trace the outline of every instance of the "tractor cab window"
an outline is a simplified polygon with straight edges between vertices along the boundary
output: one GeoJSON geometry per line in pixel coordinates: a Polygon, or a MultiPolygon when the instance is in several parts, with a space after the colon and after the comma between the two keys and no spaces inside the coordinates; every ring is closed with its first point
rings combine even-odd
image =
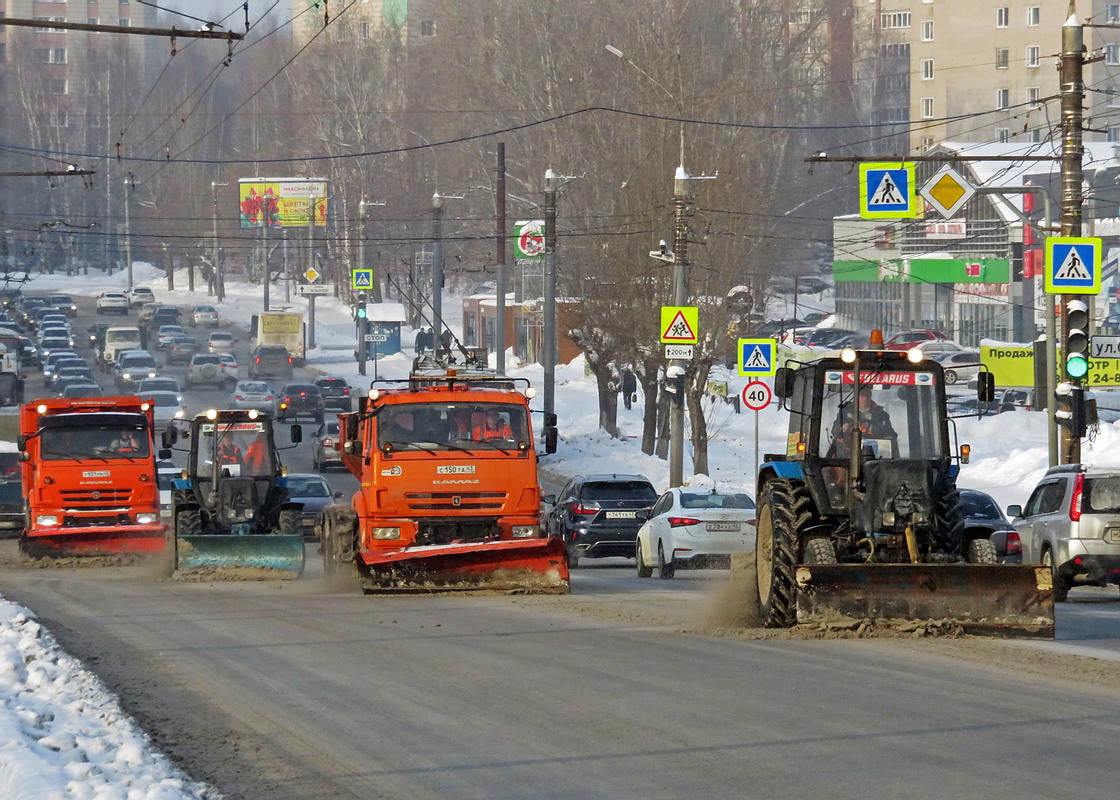
{"type": "Polygon", "coordinates": [[[232,476],[253,477],[266,477],[274,475],[273,454],[269,446],[264,422],[237,422],[224,424],[207,423],[200,426],[197,471],[200,478],[212,478],[215,473],[232,476]]]}
{"type": "Polygon", "coordinates": [[[378,416],[378,449],[385,450],[387,445],[394,450],[483,450],[487,449],[518,450],[520,445],[529,443],[529,426],[526,407],[515,404],[458,402],[454,403],[420,403],[398,404],[384,407],[378,416]]]}
{"type": "Polygon", "coordinates": [[[879,459],[925,460],[943,458],[941,433],[937,401],[937,386],[924,381],[933,379],[930,373],[914,373],[892,372],[877,377],[868,375],[869,381],[861,385],[858,398],[852,384],[841,383],[838,372],[835,383],[825,382],[821,420],[820,455],[827,458],[848,458],[852,427],[859,427],[863,452],[879,459]],[[873,380],[900,382],[889,384],[873,380]]]}

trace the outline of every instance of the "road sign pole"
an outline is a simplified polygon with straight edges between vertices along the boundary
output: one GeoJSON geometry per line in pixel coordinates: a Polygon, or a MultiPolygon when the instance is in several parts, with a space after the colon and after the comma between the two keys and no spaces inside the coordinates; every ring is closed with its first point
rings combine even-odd
{"type": "MultiPolygon", "coordinates": [[[[366,333],[368,333],[368,319],[356,320],[356,326],[359,375],[365,376],[366,372],[367,352],[368,344],[366,340],[366,333]]],[[[375,371],[376,369],[376,360],[375,362],[375,371]]]]}
{"type": "MultiPolygon", "coordinates": [[[[373,361],[374,367],[374,379],[378,381],[378,371],[379,349],[379,343],[376,339],[373,343],[374,347],[373,361]]],[[[369,322],[367,318],[364,324],[367,331],[369,330],[369,322]]],[[[363,350],[366,344],[363,341],[363,350]]]]}
{"type": "Polygon", "coordinates": [[[308,331],[307,335],[308,337],[307,346],[308,350],[315,348],[315,303],[316,295],[308,295],[309,307],[308,331]]]}
{"type": "MultiPolygon", "coordinates": [[[[1083,69],[1085,56],[1083,26],[1072,12],[1062,28],[1062,51],[1059,64],[1061,92],[1062,165],[1061,235],[1065,237],[1080,237],[1082,233],[1083,182],[1083,107],[1085,90],[1083,80],[1083,69]]],[[[1070,436],[1067,428],[1061,430],[1063,463],[1079,463],[1081,459],[1081,439],[1077,436],[1070,436]]],[[[1061,304],[1062,340],[1066,340],[1068,334],[1066,311],[1068,296],[1063,295],[1061,304]]],[[[1069,381],[1076,387],[1083,385],[1081,378],[1069,381]]]]}

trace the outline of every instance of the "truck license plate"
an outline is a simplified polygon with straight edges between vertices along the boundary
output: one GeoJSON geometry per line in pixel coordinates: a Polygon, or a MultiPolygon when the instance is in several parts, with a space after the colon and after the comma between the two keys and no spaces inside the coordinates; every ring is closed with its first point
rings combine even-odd
{"type": "Polygon", "coordinates": [[[1106,531],[1106,535],[1105,537],[1108,542],[1115,544],[1120,544],[1120,528],[1111,528],[1106,531]]]}
{"type": "Polygon", "coordinates": [[[739,532],[741,528],[741,523],[735,522],[707,522],[705,525],[705,530],[712,532],[739,532]]]}
{"type": "Polygon", "coordinates": [[[606,511],[606,518],[611,519],[632,519],[636,518],[636,512],[632,511],[606,511]]]}

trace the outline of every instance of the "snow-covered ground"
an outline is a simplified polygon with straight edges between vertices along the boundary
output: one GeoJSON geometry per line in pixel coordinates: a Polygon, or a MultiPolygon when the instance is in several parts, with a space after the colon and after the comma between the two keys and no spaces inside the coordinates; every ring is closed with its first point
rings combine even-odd
{"type": "MultiPolygon", "coordinates": [[[[115,699],[80,664],[62,652],[27,610],[0,599],[0,797],[21,800],[88,798],[99,800],[171,800],[218,797],[217,792],[176,772],[120,709],[115,699]]],[[[547,458],[547,468],[561,474],[596,472],[641,473],[661,489],[668,487],[668,464],[640,451],[643,403],[641,397],[630,412],[619,408],[620,427],[627,439],[612,439],[599,430],[595,383],[579,360],[557,368],[556,396],[561,438],[558,454],[547,458]]],[[[957,420],[958,440],[972,446],[972,462],[961,469],[960,485],[992,493],[1001,506],[1023,502],[1048,463],[1045,418],[1041,413],[1015,412],[989,418],[957,420]]],[[[709,480],[753,492],[753,475],[764,452],[785,452],[786,414],[776,409],[735,414],[732,406],[716,400],[709,411],[709,480]]],[[[307,355],[311,366],[360,386],[375,374],[372,361],[363,379],[353,358],[354,328],[348,309],[330,296],[316,299],[316,348],[307,355]]],[[[125,288],[125,273],[40,276],[24,289],[32,292],[58,290],[84,295],[125,288]]],[[[158,300],[183,306],[215,302],[205,291],[166,291],[164,274],[147,264],[134,264],[134,284],[151,286],[158,300]]],[[[245,326],[261,306],[261,287],[230,282],[220,311],[224,319],[245,326]]],[[[1120,424],[1103,424],[1095,439],[1084,443],[1083,460],[1097,465],[1120,465],[1120,424]]],[[[379,378],[404,378],[411,364],[414,330],[401,331],[406,352],[384,357],[376,364],[379,378]]],[[[444,303],[445,321],[458,333],[462,315],[459,299],[448,297],[444,303]]],[[[508,371],[541,387],[544,373],[538,365],[511,367],[508,371]]],[[[739,393],[744,380],[728,374],[729,393],[739,393]]],[[[291,307],[302,310],[308,301],[293,295],[291,307]]],[[[284,291],[274,285],[271,292],[274,308],[284,291]]],[[[187,286],[186,274],[176,274],[176,287],[187,286]]],[[[693,475],[689,480],[708,482],[708,478],[693,475]]],[[[686,452],[686,474],[692,455],[686,452]]]]}

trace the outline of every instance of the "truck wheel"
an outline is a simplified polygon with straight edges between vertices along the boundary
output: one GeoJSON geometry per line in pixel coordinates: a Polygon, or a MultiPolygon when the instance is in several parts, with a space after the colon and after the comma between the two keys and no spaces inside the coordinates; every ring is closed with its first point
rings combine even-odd
{"type": "Polygon", "coordinates": [[[1051,568],[1053,591],[1053,598],[1055,602],[1066,602],[1068,598],[1068,593],[1070,588],[1070,584],[1060,578],[1055,568],[1053,561],[1052,551],[1048,547],[1043,550],[1041,557],[1042,565],[1051,568]]]}
{"type": "Polygon", "coordinates": [[[672,579],[675,575],[675,567],[671,560],[667,561],[664,553],[663,544],[659,541],[658,546],[657,561],[658,579],[672,579]]]}
{"type": "Polygon", "coordinates": [[[792,627],[796,622],[796,587],[795,578],[797,530],[799,523],[803,524],[812,518],[808,512],[812,502],[804,485],[786,480],[775,479],[765,484],[758,503],[756,546],[756,572],[758,593],[764,627],[792,627]]]}
{"type": "Polygon", "coordinates": [[[637,540],[635,551],[635,560],[637,575],[640,578],[648,578],[652,576],[653,572],[653,568],[645,563],[642,549],[641,542],[637,540]]]}
{"type": "Polygon", "coordinates": [[[301,535],[301,512],[297,510],[287,509],[281,511],[279,517],[279,533],[286,536],[301,535]]]}
{"type": "Polygon", "coordinates": [[[954,554],[961,554],[962,548],[965,522],[963,505],[955,483],[950,481],[945,484],[944,492],[937,501],[935,511],[938,530],[938,539],[945,553],[954,554]]]}
{"type": "Polygon", "coordinates": [[[998,560],[995,548],[993,544],[989,539],[983,538],[978,538],[969,542],[968,549],[968,562],[974,564],[997,564],[998,560]]]}
{"type": "Polygon", "coordinates": [[[838,563],[837,557],[834,546],[830,540],[821,538],[817,538],[809,541],[806,546],[805,551],[805,563],[815,565],[829,565],[838,563]]]}

